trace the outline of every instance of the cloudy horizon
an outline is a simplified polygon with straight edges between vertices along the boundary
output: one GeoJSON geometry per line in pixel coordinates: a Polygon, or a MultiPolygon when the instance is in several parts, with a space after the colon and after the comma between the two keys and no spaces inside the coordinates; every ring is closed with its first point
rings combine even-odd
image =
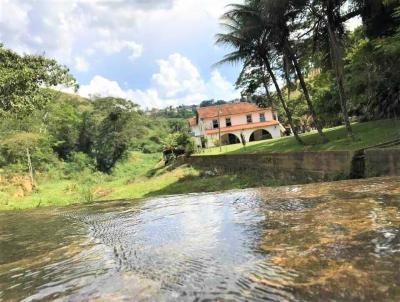
{"type": "Polygon", "coordinates": [[[60,1],[40,0],[0,0],[0,41],[6,47],[22,53],[44,54],[68,66],[80,85],[79,94],[86,97],[92,95],[125,97],[145,108],[161,108],[172,105],[197,104],[206,99],[220,99],[229,100],[239,97],[240,93],[236,91],[233,84],[239,72],[238,66],[222,66],[218,68],[211,67],[225,54],[226,49],[215,46],[214,35],[220,31],[219,18],[228,4],[236,1],[228,0],[215,1],[209,0],[200,1],[192,0],[141,0],[125,1],[121,0],[109,1],[83,0],[60,1]]]}

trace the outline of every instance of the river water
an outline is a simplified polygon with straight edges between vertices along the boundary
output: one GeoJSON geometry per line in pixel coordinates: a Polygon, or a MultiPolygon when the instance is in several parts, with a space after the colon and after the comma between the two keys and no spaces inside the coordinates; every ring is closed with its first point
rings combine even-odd
{"type": "Polygon", "coordinates": [[[400,301],[400,178],[377,178],[375,179],[212,193],[175,196],[142,200],[112,202],[62,208],[46,208],[28,211],[0,212],[0,301],[54,300],[59,301],[251,301],[400,301]]]}

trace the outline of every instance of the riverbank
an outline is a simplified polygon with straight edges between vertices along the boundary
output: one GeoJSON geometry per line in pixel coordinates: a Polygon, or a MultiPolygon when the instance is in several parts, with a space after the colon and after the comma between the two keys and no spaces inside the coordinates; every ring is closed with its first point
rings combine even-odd
{"type": "Polygon", "coordinates": [[[132,152],[127,160],[118,164],[114,172],[110,175],[89,171],[83,171],[79,174],[63,175],[61,171],[53,171],[47,174],[39,174],[36,179],[37,187],[29,193],[21,184],[4,183],[0,185],[0,210],[23,209],[50,206],[64,206],[74,204],[120,199],[130,199],[165,195],[220,191],[224,190],[290,184],[292,182],[272,179],[262,179],[254,175],[237,175],[233,174],[217,175],[211,171],[191,167],[185,164],[176,164],[165,167],[161,161],[161,154],[144,154],[137,152],[132,152]]]}
{"type": "MultiPolygon", "coordinates": [[[[395,139],[400,137],[400,121],[394,120],[383,120],[353,125],[358,141],[352,142],[344,138],[343,127],[328,129],[327,134],[331,141],[327,144],[317,144],[319,139],[315,133],[304,134],[303,138],[309,145],[300,147],[291,137],[249,144],[246,148],[235,149],[239,145],[233,145],[222,148],[231,148],[220,156],[236,155],[228,160],[224,157],[220,160],[216,157],[210,156],[206,163],[188,165],[181,162],[165,167],[161,161],[161,154],[145,154],[137,152],[131,152],[127,159],[119,163],[110,175],[88,170],[67,174],[61,169],[35,175],[36,187],[32,189],[27,185],[27,181],[19,176],[12,178],[4,176],[0,176],[0,210],[22,209],[49,206],[64,206],[72,204],[121,199],[130,199],[165,195],[220,191],[234,189],[251,188],[265,186],[274,186],[304,183],[312,181],[308,172],[307,177],[279,177],[278,173],[267,175],[255,174],[256,169],[252,169],[251,165],[269,166],[262,171],[273,171],[269,165],[274,164],[281,175],[285,168],[288,175],[293,176],[293,171],[307,166],[310,171],[317,172],[318,180],[333,180],[349,178],[349,173],[342,173],[341,163],[348,167],[352,159],[347,155],[347,161],[338,158],[328,159],[321,159],[321,155],[309,153],[309,160],[302,152],[293,153],[282,152],[280,156],[285,158],[274,161],[275,155],[268,155],[269,150],[276,154],[279,150],[292,151],[321,150],[327,151],[344,149],[349,151],[395,139]],[[216,171],[216,160],[219,165],[224,164],[222,171],[216,171]],[[238,155],[243,164],[238,165],[238,155]],[[262,157],[252,161],[252,157],[262,157]],[[255,154],[246,156],[246,152],[255,154]],[[289,161],[290,153],[293,158],[289,161]],[[322,172],[323,178],[318,177],[322,172]],[[274,158],[263,158],[269,156],[274,158]],[[238,166],[236,170],[231,169],[238,166]]],[[[370,161],[376,165],[380,161],[379,156],[370,161]]],[[[367,176],[379,176],[369,169],[367,176]]],[[[199,161],[207,157],[193,157],[199,161]]]]}

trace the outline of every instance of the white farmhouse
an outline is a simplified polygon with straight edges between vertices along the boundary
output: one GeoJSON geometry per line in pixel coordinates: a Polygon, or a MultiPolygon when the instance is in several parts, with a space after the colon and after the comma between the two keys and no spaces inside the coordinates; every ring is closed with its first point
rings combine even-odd
{"type": "Polygon", "coordinates": [[[271,108],[261,108],[254,104],[245,102],[237,102],[205,107],[201,107],[197,108],[197,113],[195,117],[188,119],[192,134],[195,139],[198,146],[207,147],[212,147],[218,145],[220,140],[222,145],[241,143],[242,139],[248,142],[281,137],[285,129],[278,120],[276,111],[271,108]]]}

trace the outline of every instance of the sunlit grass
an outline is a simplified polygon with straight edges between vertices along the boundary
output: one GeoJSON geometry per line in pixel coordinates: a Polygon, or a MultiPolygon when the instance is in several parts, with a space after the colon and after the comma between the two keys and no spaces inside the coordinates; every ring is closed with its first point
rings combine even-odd
{"type": "Polygon", "coordinates": [[[120,199],[130,199],[163,195],[218,191],[279,184],[285,184],[272,179],[261,179],[254,175],[206,175],[201,171],[186,165],[173,165],[165,167],[160,161],[162,154],[144,154],[133,151],[127,160],[118,164],[112,175],[106,175],[99,173],[84,172],[71,176],[66,179],[61,176],[45,175],[37,179],[38,186],[36,190],[23,197],[15,197],[12,190],[0,190],[0,210],[22,209],[49,206],[64,206],[73,204],[120,199]]]}
{"type": "Polygon", "coordinates": [[[222,146],[222,153],[219,147],[206,149],[195,155],[212,155],[232,153],[248,153],[271,152],[315,151],[348,150],[356,150],[383,143],[391,140],[400,138],[400,120],[381,120],[363,123],[354,123],[352,127],[357,140],[353,141],[347,137],[344,126],[335,127],[324,130],[329,139],[329,143],[324,144],[316,131],[300,135],[306,144],[305,146],[298,144],[294,137],[286,137],[264,141],[253,142],[247,143],[245,147],[241,144],[222,146]]]}

